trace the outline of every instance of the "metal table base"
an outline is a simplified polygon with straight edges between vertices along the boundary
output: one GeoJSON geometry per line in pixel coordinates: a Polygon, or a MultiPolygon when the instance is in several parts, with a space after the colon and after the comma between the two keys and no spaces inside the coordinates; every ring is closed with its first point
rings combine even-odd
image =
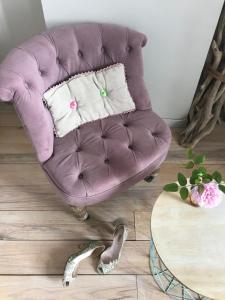
{"type": "Polygon", "coordinates": [[[150,266],[153,277],[155,281],[161,290],[170,297],[175,300],[179,299],[184,300],[213,300],[202,296],[186,287],[176,278],[173,275],[166,267],[163,263],[158,254],[155,247],[153,240],[151,238],[150,245],[150,266]]]}

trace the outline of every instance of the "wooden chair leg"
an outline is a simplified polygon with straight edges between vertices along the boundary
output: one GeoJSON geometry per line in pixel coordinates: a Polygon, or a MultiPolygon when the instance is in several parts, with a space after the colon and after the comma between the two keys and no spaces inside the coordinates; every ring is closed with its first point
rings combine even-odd
{"type": "Polygon", "coordinates": [[[83,221],[87,220],[89,216],[87,211],[86,208],[87,207],[79,207],[70,205],[71,208],[75,216],[79,221],[83,221]]]}
{"type": "Polygon", "coordinates": [[[159,174],[159,170],[161,169],[158,169],[154,171],[151,175],[147,176],[144,180],[149,183],[153,181],[155,177],[159,174]]]}

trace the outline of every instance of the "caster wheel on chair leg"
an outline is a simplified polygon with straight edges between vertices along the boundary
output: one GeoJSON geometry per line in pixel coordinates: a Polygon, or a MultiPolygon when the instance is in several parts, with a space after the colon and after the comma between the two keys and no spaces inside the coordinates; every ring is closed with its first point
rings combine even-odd
{"type": "Polygon", "coordinates": [[[151,175],[147,176],[144,180],[149,183],[152,182],[159,173],[159,169],[158,169],[154,171],[151,175]]]}
{"type": "Polygon", "coordinates": [[[144,180],[149,183],[153,181],[155,177],[156,176],[149,175],[151,176],[146,177],[144,180]]]}

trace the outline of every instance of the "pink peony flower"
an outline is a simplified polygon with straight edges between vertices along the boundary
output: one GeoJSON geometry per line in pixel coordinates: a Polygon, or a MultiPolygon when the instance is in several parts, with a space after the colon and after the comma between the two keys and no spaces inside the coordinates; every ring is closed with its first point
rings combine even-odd
{"type": "Polygon", "coordinates": [[[204,191],[201,195],[198,191],[198,187],[196,185],[191,191],[191,200],[195,205],[206,208],[210,208],[218,206],[222,200],[222,193],[219,189],[217,183],[216,183],[212,181],[212,182],[204,184],[204,191]]]}

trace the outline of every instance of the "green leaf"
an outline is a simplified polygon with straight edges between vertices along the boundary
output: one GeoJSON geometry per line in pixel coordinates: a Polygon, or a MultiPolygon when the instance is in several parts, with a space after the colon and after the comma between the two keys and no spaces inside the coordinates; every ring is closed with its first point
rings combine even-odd
{"type": "Polygon", "coordinates": [[[194,155],[192,147],[191,149],[190,147],[187,151],[187,155],[188,159],[193,159],[194,155]]]}
{"type": "Polygon", "coordinates": [[[179,194],[180,192],[180,196],[183,200],[187,199],[187,198],[189,194],[189,192],[187,188],[185,187],[183,187],[181,188],[179,194]]]}
{"type": "Polygon", "coordinates": [[[200,184],[201,183],[201,179],[200,178],[196,178],[198,179],[195,179],[195,184],[200,184]]]}
{"type": "Polygon", "coordinates": [[[171,192],[177,192],[178,190],[178,184],[176,183],[168,183],[170,184],[166,184],[163,188],[164,191],[171,192]]]}
{"type": "Polygon", "coordinates": [[[186,169],[190,169],[194,167],[194,162],[193,161],[189,161],[185,166],[186,169]]]}
{"type": "Polygon", "coordinates": [[[203,175],[202,179],[203,183],[207,183],[211,182],[213,178],[212,177],[210,174],[206,174],[204,175],[203,175]]]}
{"type": "Polygon", "coordinates": [[[193,170],[192,175],[190,179],[190,183],[193,184],[197,184],[201,182],[201,181],[198,174],[198,170],[193,170]]]}
{"type": "Polygon", "coordinates": [[[225,195],[225,185],[219,184],[219,188],[225,195]]]}
{"type": "Polygon", "coordinates": [[[216,171],[212,174],[212,178],[216,181],[218,182],[216,183],[221,183],[222,179],[222,178],[221,174],[217,171],[216,171]]]}
{"type": "Polygon", "coordinates": [[[205,158],[205,156],[203,155],[197,155],[194,159],[194,163],[197,164],[202,164],[204,162],[205,158]]]}
{"type": "Polygon", "coordinates": [[[193,176],[191,176],[190,179],[190,184],[194,185],[195,183],[196,178],[193,176]]]}
{"type": "Polygon", "coordinates": [[[186,186],[187,182],[187,180],[185,176],[181,173],[178,173],[177,175],[178,181],[181,186],[186,186]]]}
{"type": "Polygon", "coordinates": [[[199,170],[197,169],[196,169],[192,171],[192,177],[197,178],[198,178],[199,174],[199,170]]]}
{"type": "Polygon", "coordinates": [[[200,174],[205,175],[207,172],[206,168],[202,166],[200,166],[198,170],[199,174],[202,173],[200,174]]]}
{"type": "Polygon", "coordinates": [[[198,187],[198,193],[201,194],[204,192],[204,185],[203,184],[199,184],[198,187]]]}

